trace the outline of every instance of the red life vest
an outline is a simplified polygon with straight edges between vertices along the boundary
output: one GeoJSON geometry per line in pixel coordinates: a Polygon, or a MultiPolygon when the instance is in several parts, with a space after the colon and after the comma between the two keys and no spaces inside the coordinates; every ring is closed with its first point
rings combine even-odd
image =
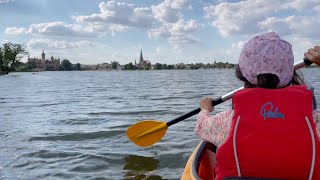
{"type": "Polygon", "coordinates": [[[282,179],[320,179],[320,142],[316,133],[314,121],[312,115],[312,92],[304,86],[292,86],[280,89],[274,89],[250,88],[238,91],[233,95],[234,114],[231,131],[226,141],[218,148],[216,156],[217,164],[215,169],[216,179],[222,179],[225,177],[246,177],[282,179]]]}

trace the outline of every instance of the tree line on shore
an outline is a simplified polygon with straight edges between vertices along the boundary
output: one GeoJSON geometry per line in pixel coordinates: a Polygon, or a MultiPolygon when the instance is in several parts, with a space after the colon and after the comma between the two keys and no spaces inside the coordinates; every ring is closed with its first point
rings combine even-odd
{"type": "Polygon", "coordinates": [[[236,67],[236,64],[232,64],[227,62],[225,63],[221,62],[207,63],[206,64],[202,63],[193,63],[187,64],[183,63],[175,64],[157,63],[153,65],[135,65],[131,62],[127,64],[123,65],[122,65],[117,61],[111,61],[111,63],[105,63],[94,65],[82,65],[81,68],[83,70],[101,70],[99,71],[106,70],[174,70],[172,69],[181,70],[186,70],[207,69],[232,69],[236,67]]]}
{"type": "MultiPolygon", "coordinates": [[[[16,44],[9,42],[8,43],[4,43],[0,48],[0,75],[4,74],[8,74],[10,72],[27,72],[38,71],[38,66],[36,61],[29,61],[25,62],[25,63],[20,61],[23,57],[24,56],[29,54],[25,48],[20,44],[16,44]]],[[[61,63],[59,65],[55,70],[62,71],[66,71],[81,70],[81,63],[73,64],[68,60],[64,58],[61,63]]],[[[53,71],[52,67],[48,66],[43,68],[43,70],[48,71],[53,71]]]]}
{"type": "Polygon", "coordinates": [[[182,70],[187,69],[187,70],[206,69],[232,69],[236,67],[236,64],[228,63],[227,61],[226,63],[220,62],[216,62],[216,61],[213,63],[189,63],[185,64],[185,63],[172,64],[168,64],[164,63],[165,64],[159,63],[157,63],[153,65],[136,66],[131,63],[124,65],[123,68],[125,70],[166,70],[175,69],[182,70]]]}
{"type": "MultiPolygon", "coordinates": [[[[44,68],[44,71],[77,71],[81,70],[81,64],[79,63],[73,64],[67,59],[63,59],[60,64],[57,68],[58,69],[53,69],[52,67],[48,66],[44,68]]],[[[37,65],[35,61],[28,61],[24,63],[25,62],[18,61],[16,67],[14,71],[19,72],[30,72],[37,71],[37,65]]]]}
{"type": "MultiPolygon", "coordinates": [[[[191,63],[187,64],[183,63],[175,64],[167,64],[157,63],[153,65],[149,64],[145,65],[136,65],[130,62],[130,63],[123,65],[116,61],[111,61],[111,63],[105,63],[94,65],[81,65],[80,63],[72,64],[68,59],[63,59],[57,68],[53,69],[49,66],[43,68],[42,70],[47,71],[57,70],[60,71],[69,71],[92,70],[165,70],[176,69],[180,70],[187,69],[231,69],[235,68],[238,65],[226,62],[218,62],[214,61],[214,63],[191,63]]],[[[28,61],[25,63],[20,61],[23,56],[28,55],[27,50],[20,44],[16,44],[9,42],[3,44],[0,48],[0,74],[7,74],[13,71],[26,72],[39,71],[38,64],[34,61],[28,61]]]]}

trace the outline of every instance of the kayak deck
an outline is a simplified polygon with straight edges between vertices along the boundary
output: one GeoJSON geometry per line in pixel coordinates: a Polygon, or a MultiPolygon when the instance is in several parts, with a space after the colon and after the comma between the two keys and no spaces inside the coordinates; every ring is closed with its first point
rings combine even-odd
{"type": "Polygon", "coordinates": [[[193,180],[210,179],[214,179],[214,169],[216,161],[215,158],[216,146],[208,142],[202,141],[201,141],[195,149],[191,155],[188,160],[181,178],[183,180],[193,180]]]}

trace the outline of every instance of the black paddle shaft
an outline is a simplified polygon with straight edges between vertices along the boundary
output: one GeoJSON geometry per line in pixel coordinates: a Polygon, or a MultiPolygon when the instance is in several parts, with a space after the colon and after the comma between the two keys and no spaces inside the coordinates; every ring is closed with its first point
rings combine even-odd
{"type": "MultiPolygon", "coordinates": [[[[181,121],[186,119],[199,113],[202,110],[199,108],[197,109],[196,109],[181,116],[170,121],[166,123],[168,127],[181,121]]],[[[220,98],[218,98],[212,101],[213,106],[215,106],[224,102],[221,96],[220,98]]]]}
{"type": "MultiPolygon", "coordinates": [[[[179,122],[197,114],[202,110],[199,108],[198,108],[181,116],[166,123],[168,127],[179,122]]],[[[224,102],[229,99],[231,99],[235,91],[236,92],[238,90],[243,89],[241,88],[238,89],[233,91],[225,95],[213,100],[212,104],[215,106],[224,102]]],[[[299,69],[307,65],[311,65],[313,62],[308,59],[304,58],[303,60],[296,63],[294,65],[295,70],[299,69]]]]}

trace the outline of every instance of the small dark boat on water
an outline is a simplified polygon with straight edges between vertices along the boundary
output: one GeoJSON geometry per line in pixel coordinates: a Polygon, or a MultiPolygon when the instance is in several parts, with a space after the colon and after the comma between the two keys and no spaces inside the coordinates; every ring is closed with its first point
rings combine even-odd
{"type": "Polygon", "coordinates": [[[7,71],[0,71],[0,75],[4,75],[10,73],[7,71]]]}

